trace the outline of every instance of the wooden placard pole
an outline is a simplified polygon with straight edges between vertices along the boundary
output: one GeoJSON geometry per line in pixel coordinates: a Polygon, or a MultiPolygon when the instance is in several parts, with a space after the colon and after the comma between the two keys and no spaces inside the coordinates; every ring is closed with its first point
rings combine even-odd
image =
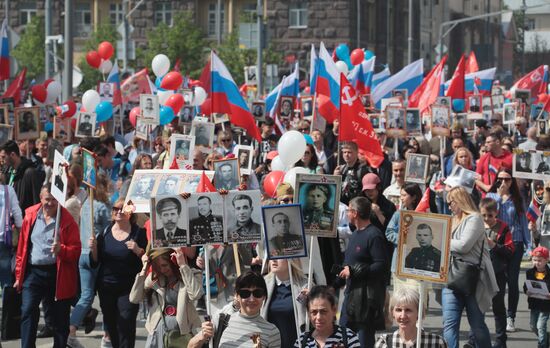
{"type": "Polygon", "coordinates": [[[241,274],[241,269],[239,255],[238,248],[238,244],[236,243],[232,243],[233,253],[237,276],[240,276],[241,274]]]}
{"type": "Polygon", "coordinates": [[[206,306],[207,314],[211,316],[211,301],[210,280],[210,268],[209,264],[210,256],[210,252],[207,244],[204,246],[205,270],[205,275],[206,279],[205,281],[206,287],[205,285],[206,291],[206,306]]]}
{"type": "MultiPolygon", "coordinates": [[[[292,302],[296,329],[297,337],[300,337],[300,326],[298,318],[298,312],[296,306],[296,300],[295,300],[297,296],[295,296],[295,285],[293,280],[293,276],[291,262],[292,259],[287,259],[288,268],[289,274],[289,278],[291,286],[292,302]]],[[[307,329],[307,325],[306,323],[306,327],[307,329]]]]}
{"type": "MultiPolygon", "coordinates": [[[[94,201],[94,190],[91,186],[89,189],[89,196],[90,208],[91,220],[90,218],[91,224],[91,238],[95,239],[96,238],[95,234],[94,221],[94,205],[93,207],[94,201]]],[[[83,226],[80,227],[83,228],[83,226]]]]}
{"type": "Polygon", "coordinates": [[[420,285],[419,290],[420,294],[419,303],[418,313],[417,330],[416,348],[421,348],[422,346],[421,338],[423,325],[424,310],[424,304],[426,293],[426,286],[425,282],[421,280],[420,282],[419,280],[420,285]]]}

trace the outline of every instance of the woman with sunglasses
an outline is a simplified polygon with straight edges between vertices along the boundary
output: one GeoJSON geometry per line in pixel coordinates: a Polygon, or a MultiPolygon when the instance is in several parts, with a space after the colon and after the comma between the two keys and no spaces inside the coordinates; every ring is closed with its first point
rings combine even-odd
{"type": "Polygon", "coordinates": [[[228,154],[232,154],[235,145],[233,141],[233,135],[231,131],[227,129],[228,130],[221,130],[218,132],[217,139],[217,147],[215,148],[216,152],[220,154],[223,157],[227,156],[228,154]]]}
{"type": "Polygon", "coordinates": [[[295,164],[295,167],[303,167],[308,170],[310,174],[324,174],[322,167],[318,165],[318,160],[314,146],[310,144],[306,144],[306,149],[302,158],[302,159],[295,164]]]}
{"type": "Polygon", "coordinates": [[[281,347],[281,342],[280,333],[277,327],[263,318],[260,314],[263,305],[266,298],[267,290],[266,284],[264,278],[258,274],[251,271],[248,271],[237,278],[235,285],[235,300],[238,308],[238,312],[231,314],[227,321],[216,318],[212,321],[206,321],[202,323],[202,331],[193,337],[189,343],[188,348],[200,348],[214,337],[214,346],[222,348],[248,348],[259,342],[261,348],[277,348],[281,347]],[[219,325],[222,321],[226,324],[219,325]]]}
{"type": "Polygon", "coordinates": [[[515,332],[515,319],[519,298],[519,276],[522,258],[526,247],[530,246],[530,234],[527,219],[525,214],[526,210],[516,179],[512,177],[512,171],[505,169],[501,169],[497,174],[497,178],[489,190],[486,197],[494,199],[498,203],[499,209],[498,218],[506,223],[510,228],[514,242],[515,250],[508,265],[508,310],[507,331],[511,332],[515,332]]]}
{"type": "Polygon", "coordinates": [[[124,199],[119,199],[113,204],[111,217],[114,222],[95,238],[91,237],[89,242],[92,267],[98,267],[97,287],[106,330],[109,334],[113,348],[133,348],[135,344],[136,330],[136,319],[140,305],[130,303],[129,296],[136,276],[142,269],[141,257],[144,253],[147,245],[146,232],[136,224],[136,217],[133,213],[133,206],[124,204],[124,199]]]}

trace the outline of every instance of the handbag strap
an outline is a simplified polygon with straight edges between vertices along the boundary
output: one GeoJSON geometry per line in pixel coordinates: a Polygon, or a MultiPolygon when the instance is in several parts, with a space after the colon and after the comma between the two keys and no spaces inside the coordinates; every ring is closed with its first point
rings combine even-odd
{"type": "Polygon", "coordinates": [[[4,213],[5,223],[5,227],[4,231],[8,231],[10,226],[10,216],[9,212],[10,212],[9,198],[8,187],[7,185],[3,185],[4,191],[4,213]]]}
{"type": "Polygon", "coordinates": [[[484,254],[484,247],[485,239],[484,237],[482,244],[481,252],[480,253],[479,262],[478,266],[481,267],[483,252],[484,254]]]}
{"type": "MultiPolygon", "coordinates": [[[[166,326],[165,316],[164,312],[166,304],[165,296],[163,296],[164,298],[164,304],[161,309],[161,313],[164,326],[167,331],[167,324],[166,326]]],[[[155,294],[160,307],[161,304],[160,301],[160,297],[157,292],[157,291],[153,289],[152,291],[155,291],[155,294]]]]}

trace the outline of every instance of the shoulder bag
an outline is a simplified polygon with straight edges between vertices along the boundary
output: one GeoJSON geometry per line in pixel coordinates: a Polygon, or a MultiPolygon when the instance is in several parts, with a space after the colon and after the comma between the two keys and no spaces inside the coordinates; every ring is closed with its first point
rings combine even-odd
{"type": "MultiPolygon", "coordinates": [[[[164,295],[164,305],[161,310],[162,318],[164,326],[165,331],[163,337],[163,348],[176,348],[187,347],[189,343],[193,336],[192,333],[181,334],[179,326],[175,329],[168,331],[165,319],[166,299],[164,295]]],[[[154,290],[160,307],[160,298],[155,290],[154,290]]]]}
{"type": "Polygon", "coordinates": [[[480,275],[482,259],[484,248],[485,239],[484,238],[482,245],[479,261],[477,264],[470,263],[455,256],[452,256],[447,287],[448,288],[464,296],[469,296],[475,294],[480,275]]]}

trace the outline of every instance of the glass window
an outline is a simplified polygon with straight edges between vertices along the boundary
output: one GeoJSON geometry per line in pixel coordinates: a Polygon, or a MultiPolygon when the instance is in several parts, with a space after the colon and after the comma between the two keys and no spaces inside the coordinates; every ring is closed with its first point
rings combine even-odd
{"type": "Polygon", "coordinates": [[[22,1],[19,5],[20,21],[20,25],[25,25],[29,23],[33,17],[37,15],[37,10],[36,1],[22,1]]]}
{"type": "Polygon", "coordinates": [[[77,3],[75,10],[75,21],[76,37],[88,37],[92,30],[91,19],[91,7],[90,3],[77,3]]]}
{"type": "Polygon", "coordinates": [[[157,25],[161,23],[165,23],[166,25],[171,26],[172,24],[172,4],[169,2],[161,2],[159,3],[155,3],[155,25],[157,25]]]}
{"type": "Polygon", "coordinates": [[[122,3],[118,3],[120,4],[110,4],[110,23],[113,25],[117,26],[123,22],[123,18],[124,14],[123,12],[122,3]]]}
{"type": "MultiPolygon", "coordinates": [[[[217,4],[215,3],[210,3],[208,9],[208,35],[211,36],[216,36],[216,10],[217,4]]],[[[225,25],[225,10],[224,5],[222,2],[220,12],[221,24],[222,32],[224,31],[225,25]]]]}
{"type": "Polygon", "coordinates": [[[289,27],[298,28],[307,28],[307,20],[308,14],[307,7],[307,3],[303,2],[298,2],[300,3],[290,4],[289,9],[289,27]]]}

